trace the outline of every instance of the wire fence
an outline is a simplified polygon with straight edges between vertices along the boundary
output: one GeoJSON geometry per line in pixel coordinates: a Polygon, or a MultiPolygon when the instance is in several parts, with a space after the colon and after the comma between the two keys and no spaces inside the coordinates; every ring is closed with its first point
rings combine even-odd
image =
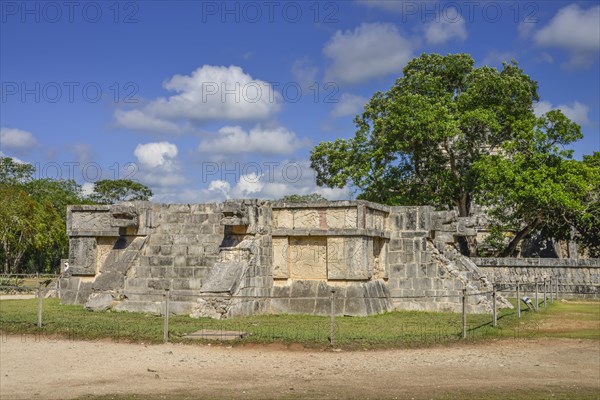
{"type": "MultiPolygon", "coordinates": [[[[572,292],[565,289],[576,285],[561,285],[557,279],[545,279],[538,281],[522,283],[518,282],[500,282],[492,284],[492,290],[482,291],[470,291],[465,288],[456,295],[373,296],[368,295],[357,297],[339,295],[337,290],[331,290],[328,297],[301,296],[287,297],[268,295],[261,296],[245,295],[229,295],[221,293],[192,293],[170,289],[156,290],[152,293],[145,291],[127,291],[127,295],[150,296],[155,304],[158,297],[162,296],[160,309],[163,320],[163,341],[167,343],[170,339],[170,318],[173,314],[171,308],[174,297],[178,302],[187,297],[196,301],[200,299],[210,300],[245,301],[263,301],[276,299],[285,300],[316,300],[328,302],[326,305],[329,312],[328,341],[331,346],[335,346],[339,323],[338,301],[346,300],[380,300],[392,302],[402,300],[424,300],[434,302],[439,299],[459,298],[461,306],[460,327],[460,338],[467,339],[470,331],[472,335],[478,326],[488,324],[492,327],[497,327],[499,306],[498,295],[502,294],[512,297],[516,297],[516,317],[521,318],[523,304],[528,311],[538,312],[541,307],[546,308],[551,303],[559,299],[559,295],[570,294],[582,294],[581,291],[572,292]],[[491,300],[492,304],[491,320],[481,322],[481,318],[477,318],[477,326],[469,325],[468,309],[469,299],[475,296],[486,296],[491,300]]],[[[0,291],[24,286],[34,290],[37,301],[37,327],[41,329],[44,324],[43,307],[45,295],[50,291],[55,290],[58,297],[68,289],[60,288],[59,281],[61,275],[41,274],[21,274],[23,275],[0,276],[0,291]],[[14,285],[10,284],[11,279],[19,281],[14,285]]],[[[445,326],[430,327],[428,335],[433,330],[433,335],[442,335],[454,330],[456,326],[455,321],[445,326]]],[[[586,285],[588,289],[597,288],[585,294],[597,294],[597,289],[600,285],[586,285]]],[[[324,330],[322,324],[318,328],[319,336],[324,330]]],[[[277,339],[278,333],[273,331],[270,336],[277,339]]]]}

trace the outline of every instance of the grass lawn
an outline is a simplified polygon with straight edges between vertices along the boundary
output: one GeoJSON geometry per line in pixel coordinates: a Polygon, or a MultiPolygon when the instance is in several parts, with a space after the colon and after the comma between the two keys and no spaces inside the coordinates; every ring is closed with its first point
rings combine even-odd
{"type": "MultiPolygon", "coordinates": [[[[108,339],[123,341],[155,343],[163,342],[163,317],[144,314],[120,312],[91,312],[78,305],[60,305],[58,299],[43,299],[43,328],[37,328],[37,299],[27,300],[0,300],[0,330],[4,334],[24,334],[41,335],[50,338],[64,337],[72,339],[108,339]]],[[[335,345],[349,349],[418,347],[439,343],[449,343],[461,341],[461,314],[405,311],[397,311],[366,317],[336,317],[335,345]]],[[[547,309],[541,307],[538,313],[523,310],[521,320],[517,319],[515,310],[506,309],[499,312],[497,328],[491,325],[491,314],[468,314],[468,341],[487,340],[501,338],[525,338],[558,337],[590,339],[600,339],[600,301],[566,301],[562,300],[549,304],[547,309]]],[[[169,334],[172,342],[186,342],[184,335],[202,329],[243,331],[249,333],[247,337],[232,344],[277,342],[287,344],[298,343],[308,347],[323,347],[328,345],[330,332],[330,317],[306,315],[262,315],[225,320],[195,319],[185,316],[170,316],[169,334]]]]}

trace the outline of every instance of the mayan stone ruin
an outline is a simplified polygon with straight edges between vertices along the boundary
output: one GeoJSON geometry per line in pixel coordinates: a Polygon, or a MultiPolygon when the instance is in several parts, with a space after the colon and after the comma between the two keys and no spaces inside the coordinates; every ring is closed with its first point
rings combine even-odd
{"type": "MultiPolygon", "coordinates": [[[[214,204],[164,204],[136,202],[113,205],[89,205],[69,206],[67,228],[70,238],[70,274],[60,280],[62,304],[81,304],[94,310],[109,309],[160,314],[163,310],[165,290],[169,289],[171,313],[218,318],[267,313],[302,313],[324,315],[330,312],[331,291],[335,289],[336,313],[340,315],[363,316],[394,310],[460,311],[463,287],[472,293],[490,292],[492,282],[531,282],[553,276],[584,291],[599,281],[600,260],[520,259],[473,259],[460,255],[454,246],[460,236],[476,236],[481,227],[476,217],[460,218],[450,211],[436,211],[431,207],[391,207],[364,201],[339,201],[308,203],[287,203],[258,200],[240,200],[214,204]]],[[[492,302],[489,293],[468,297],[467,312],[491,312],[492,302]]],[[[510,307],[509,303],[499,295],[499,307],[510,307]]]]}

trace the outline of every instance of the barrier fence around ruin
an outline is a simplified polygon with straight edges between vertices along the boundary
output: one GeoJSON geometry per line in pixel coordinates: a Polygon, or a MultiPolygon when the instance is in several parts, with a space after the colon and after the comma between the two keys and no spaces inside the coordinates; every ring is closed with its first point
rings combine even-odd
{"type": "MultiPolygon", "coordinates": [[[[473,292],[463,289],[461,295],[462,311],[460,315],[460,323],[450,322],[445,325],[424,325],[419,327],[421,332],[414,335],[415,341],[437,339],[442,341],[454,338],[459,339],[465,339],[470,338],[470,332],[475,332],[479,326],[469,325],[467,306],[469,299],[478,296],[488,296],[492,299],[493,307],[490,320],[487,324],[491,327],[497,327],[498,311],[497,296],[501,293],[517,299],[515,310],[516,317],[520,319],[524,304],[521,300],[528,296],[532,301],[533,307],[530,311],[536,312],[565,295],[580,295],[581,291],[573,292],[568,289],[573,285],[561,285],[557,279],[546,279],[540,281],[522,283],[518,282],[503,282],[493,283],[491,291],[473,292]]],[[[259,300],[263,301],[282,298],[277,296],[259,296],[227,295],[216,293],[197,294],[179,293],[175,290],[165,289],[162,293],[163,299],[160,313],[163,319],[163,342],[170,342],[170,332],[169,317],[173,315],[170,309],[171,299],[175,296],[184,297],[189,296],[198,299],[247,300],[259,300]]],[[[37,327],[43,329],[44,324],[43,313],[43,307],[44,299],[49,292],[56,291],[55,296],[60,297],[60,291],[65,290],[60,288],[58,276],[49,274],[28,274],[16,275],[12,274],[10,279],[29,279],[29,282],[35,282],[38,286],[28,286],[29,289],[34,289],[37,300],[37,327]]],[[[323,323],[315,324],[315,339],[322,338],[327,331],[328,344],[335,347],[336,337],[339,333],[336,319],[344,316],[339,313],[337,305],[340,300],[336,296],[336,291],[332,290],[328,299],[329,321],[328,326],[323,323]]],[[[417,296],[366,296],[367,298],[383,300],[398,299],[423,299],[431,301],[449,296],[435,296],[419,295],[417,296]]],[[[274,328],[252,333],[260,336],[267,340],[276,340],[282,336],[282,332],[277,332],[282,328],[274,328]]],[[[24,287],[15,285],[0,285],[0,291],[4,291],[24,287]]],[[[596,294],[600,285],[588,285],[591,290],[589,294],[596,294]]],[[[294,300],[314,300],[314,297],[295,297],[294,300]]],[[[110,337],[119,337],[118,328],[110,337]]],[[[147,291],[130,294],[143,295],[148,295],[147,291]]],[[[246,327],[240,322],[239,331],[243,331],[246,327]]],[[[3,283],[8,281],[7,277],[0,275],[3,283]]],[[[213,339],[220,339],[218,328],[215,338],[213,333],[213,339]]],[[[222,339],[225,340],[226,331],[222,329],[222,339]]],[[[204,322],[199,319],[199,325],[203,330],[204,322]]],[[[353,337],[352,332],[347,332],[347,336],[353,337]]],[[[286,337],[290,336],[288,331],[286,337]]]]}

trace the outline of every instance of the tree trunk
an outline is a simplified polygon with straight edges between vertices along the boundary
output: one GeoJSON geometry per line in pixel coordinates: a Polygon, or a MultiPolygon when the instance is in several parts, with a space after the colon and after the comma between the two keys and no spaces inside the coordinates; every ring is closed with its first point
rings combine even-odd
{"type": "Polygon", "coordinates": [[[521,240],[522,240],[533,231],[536,229],[540,222],[540,220],[536,218],[532,223],[525,226],[522,230],[518,232],[505,249],[501,251],[498,255],[500,257],[508,257],[513,256],[516,249],[521,240]]]}

